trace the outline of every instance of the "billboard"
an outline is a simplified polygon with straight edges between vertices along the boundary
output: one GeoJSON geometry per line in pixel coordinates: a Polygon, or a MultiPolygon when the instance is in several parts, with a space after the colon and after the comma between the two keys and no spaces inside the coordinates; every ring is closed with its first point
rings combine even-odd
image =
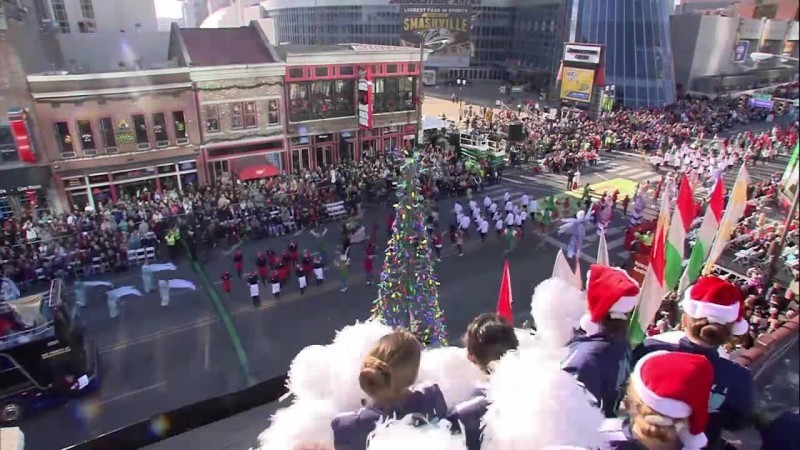
{"type": "Polygon", "coordinates": [[[371,72],[371,66],[360,66],[358,70],[358,121],[360,129],[371,129],[373,125],[373,103],[372,94],[373,90],[371,72]]]}
{"type": "Polygon", "coordinates": [[[564,67],[561,85],[560,95],[561,99],[587,103],[591,102],[592,89],[594,78],[594,70],[588,69],[583,69],[568,67],[564,67]]]}
{"type": "Polygon", "coordinates": [[[595,64],[600,64],[602,46],[569,43],[565,45],[563,61],[568,62],[586,63],[595,64]]]}
{"type": "Polygon", "coordinates": [[[431,6],[413,5],[411,0],[401,6],[401,17],[402,23],[401,40],[404,45],[418,47],[421,42],[436,39],[446,38],[450,41],[447,46],[430,55],[426,63],[428,65],[438,67],[468,67],[473,50],[470,35],[472,20],[472,12],[470,6],[459,6],[444,4],[431,6]]]}
{"type": "Polygon", "coordinates": [[[743,40],[737,43],[734,49],[732,60],[736,63],[741,63],[746,61],[748,51],[749,47],[749,41],[743,40]]]}

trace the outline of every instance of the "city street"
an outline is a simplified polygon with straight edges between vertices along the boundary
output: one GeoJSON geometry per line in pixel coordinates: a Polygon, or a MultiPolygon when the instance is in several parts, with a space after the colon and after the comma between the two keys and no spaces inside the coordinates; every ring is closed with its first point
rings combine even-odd
{"type": "MultiPolygon", "coordinates": [[[[30,449],[60,448],[109,431],[154,414],[245,387],[246,378],[231,340],[241,342],[254,379],[259,382],[285,372],[293,356],[306,345],[331,341],[334,331],[358,319],[367,319],[377,287],[365,285],[362,267],[364,244],[353,245],[350,290],[340,294],[336,268],[329,269],[322,287],[311,286],[302,296],[292,278],[277,301],[262,287],[262,307],[252,307],[245,281],[234,280],[231,298],[223,297],[218,279],[224,270],[233,271],[232,255],[217,250],[204,268],[210,280],[214,282],[232,318],[235,332],[231,337],[204,290],[173,292],[171,305],[163,308],[156,292],[142,297],[128,297],[118,319],[109,319],[103,288],[93,288],[82,316],[101,353],[102,388],[96,394],[66,406],[31,416],[22,425],[30,449]]],[[[490,234],[485,245],[473,234],[466,243],[465,255],[459,258],[446,238],[442,262],[437,264],[440,285],[440,299],[452,341],[457,341],[471,317],[495,307],[506,241],[490,234]]],[[[565,248],[569,236],[558,236],[555,224],[547,235],[527,235],[509,256],[513,289],[516,294],[515,315],[519,324],[529,316],[529,298],[535,285],[549,276],[558,248],[565,248]]],[[[497,202],[507,191],[515,202],[524,194],[536,199],[566,192],[565,175],[535,174],[528,167],[508,170],[501,185],[489,186],[475,197],[481,201],[486,194],[497,202]]],[[[581,184],[657,181],[660,176],[638,156],[616,152],[602,154],[598,164],[582,173],[581,184]]],[[[255,253],[270,248],[280,253],[292,238],[298,240],[301,250],[318,248],[313,236],[306,231],[293,235],[242,244],[246,271],[255,270],[255,253]]],[[[606,236],[612,263],[621,265],[628,257],[622,242],[627,220],[616,212],[606,236]]],[[[368,205],[361,223],[369,230],[374,222],[378,224],[380,249],[384,249],[386,209],[368,205]]],[[[581,258],[584,270],[595,260],[597,240],[593,229],[589,229],[581,258]]],[[[787,158],[782,157],[776,162],[750,169],[754,182],[783,169],[787,158]]],[[[184,261],[175,272],[159,272],[160,279],[180,278],[191,280],[200,287],[199,278],[184,261]]],[[[116,286],[132,285],[141,288],[141,277],[136,269],[112,279],[116,286]]],[[[324,239],[331,253],[340,243],[339,223],[330,223],[324,239]]],[[[451,220],[454,201],[463,199],[446,199],[439,202],[443,228],[451,220]]],[[[645,218],[655,217],[654,206],[649,205],[645,218]]],[[[726,186],[731,186],[736,173],[726,175],[726,186]]]]}

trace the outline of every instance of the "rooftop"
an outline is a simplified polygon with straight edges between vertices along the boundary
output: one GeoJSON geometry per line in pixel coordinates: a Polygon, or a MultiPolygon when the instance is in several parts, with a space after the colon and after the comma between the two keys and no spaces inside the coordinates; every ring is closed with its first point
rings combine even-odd
{"type": "Polygon", "coordinates": [[[193,66],[223,66],[228,65],[272,63],[277,61],[262,36],[258,28],[251,26],[246,27],[209,29],[193,28],[181,28],[179,32],[182,38],[189,60],[193,66]]]}
{"type": "Polygon", "coordinates": [[[352,43],[345,43],[341,44],[321,45],[301,45],[289,44],[277,45],[276,49],[284,59],[287,54],[305,54],[328,53],[339,53],[343,52],[354,53],[393,52],[405,52],[409,51],[410,47],[395,46],[352,43]]]}

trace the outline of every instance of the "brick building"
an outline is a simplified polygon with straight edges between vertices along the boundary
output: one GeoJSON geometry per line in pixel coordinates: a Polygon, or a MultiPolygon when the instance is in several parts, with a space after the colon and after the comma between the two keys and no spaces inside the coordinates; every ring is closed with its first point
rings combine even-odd
{"type": "Polygon", "coordinates": [[[81,208],[93,207],[99,202],[115,201],[125,194],[135,194],[144,190],[179,189],[204,182],[197,165],[199,146],[198,118],[189,70],[180,68],[126,72],[55,75],[31,75],[27,78],[40,126],[45,157],[52,163],[53,180],[58,200],[55,210],[69,205],[81,208]]]}

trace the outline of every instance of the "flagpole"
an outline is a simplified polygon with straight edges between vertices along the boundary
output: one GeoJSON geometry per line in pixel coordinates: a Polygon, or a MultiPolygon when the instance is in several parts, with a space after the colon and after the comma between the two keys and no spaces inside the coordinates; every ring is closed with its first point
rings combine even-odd
{"type": "Polygon", "coordinates": [[[767,272],[765,276],[765,285],[769,284],[773,275],[774,275],[776,267],[775,267],[786,241],[789,227],[794,217],[798,204],[798,194],[800,194],[800,185],[795,190],[793,201],[784,222],[782,231],[779,238],[778,243],[773,250],[773,253],[769,257],[769,263],[767,268],[767,272]]]}

